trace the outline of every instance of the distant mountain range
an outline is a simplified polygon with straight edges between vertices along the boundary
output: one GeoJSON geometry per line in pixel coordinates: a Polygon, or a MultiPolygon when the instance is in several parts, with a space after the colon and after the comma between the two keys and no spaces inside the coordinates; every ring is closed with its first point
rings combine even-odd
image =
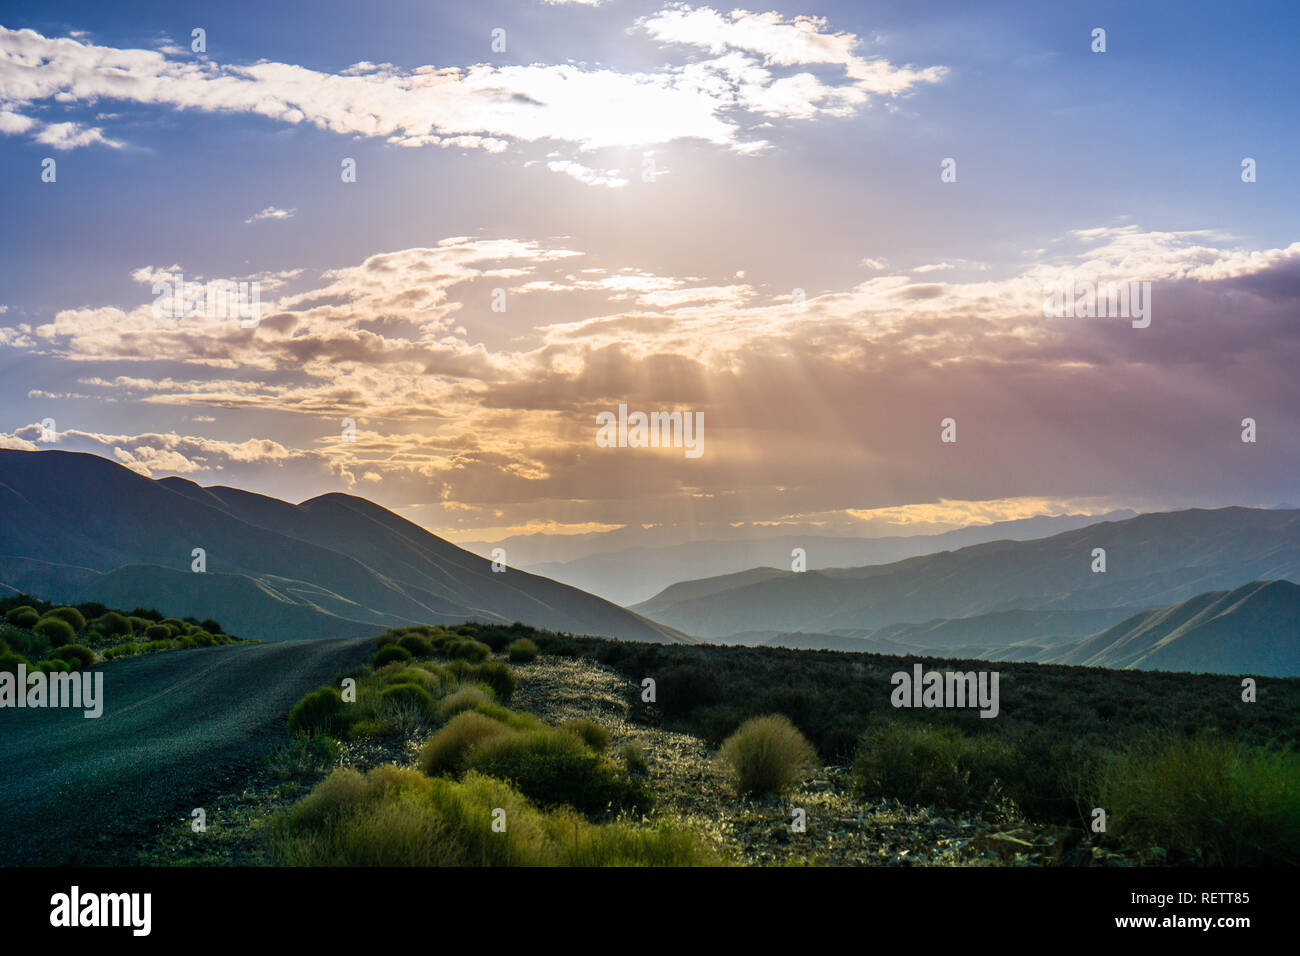
{"type": "Polygon", "coordinates": [[[1300,619],[1293,604],[1300,568],[1300,510],[1226,508],[1151,514],[1107,522],[1037,540],[993,542],[883,565],[801,572],[765,568],[675,584],[632,610],[707,640],[906,654],[919,653],[1123,667],[1296,674],[1300,619]],[[1092,571],[1096,548],[1105,550],[1106,571],[1092,571]]]}
{"type": "Polygon", "coordinates": [[[506,622],[521,620],[541,627],[641,641],[689,641],[685,635],[575,588],[512,568],[495,574],[489,561],[455,546],[364,498],[331,493],[297,504],[228,487],[204,487],[177,477],[152,480],[104,458],[68,452],[0,450],[0,587],[58,601],[95,600],[113,606],[158,606],[175,615],[218,618],[234,634],[266,640],[361,635],[392,625],[480,620],[506,622]],[[192,572],[192,551],[204,549],[206,573],[192,572]]]}
{"type": "Polygon", "coordinates": [[[732,573],[777,563],[789,568],[793,548],[803,548],[810,569],[880,564],[994,540],[1020,540],[1043,537],[1098,522],[1135,516],[1136,512],[1126,510],[1097,515],[1040,516],[962,528],[937,534],[867,538],[805,535],[785,535],[739,540],[698,540],[664,546],[626,544],[638,538],[626,529],[602,534],[570,535],[520,535],[492,543],[478,542],[464,545],[475,553],[490,554],[492,547],[503,547],[512,561],[532,572],[560,580],[625,606],[647,599],[675,582],[732,573]]]}

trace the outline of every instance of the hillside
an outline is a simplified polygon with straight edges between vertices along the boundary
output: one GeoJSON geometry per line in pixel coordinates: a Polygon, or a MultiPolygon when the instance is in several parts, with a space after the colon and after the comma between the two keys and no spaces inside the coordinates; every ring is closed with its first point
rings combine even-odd
{"type": "Polygon", "coordinates": [[[472,619],[501,622],[526,620],[564,631],[600,634],[636,641],[677,641],[685,636],[578,589],[514,569],[494,574],[489,561],[463,550],[365,499],[333,493],[298,504],[225,487],[204,488],[181,478],[152,480],[98,456],[65,452],[0,450],[0,587],[65,602],[96,600],[117,605],[164,605],[195,617],[219,617],[241,636],[270,640],[354,635],[405,623],[472,619]],[[206,551],[206,574],[190,571],[195,547],[206,551]]]}
{"type": "Polygon", "coordinates": [[[1140,515],[1123,521],[1106,521],[1038,540],[992,542],[883,565],[795,573],[770,569],[758,583],[735,576],[679,583],[631,609],[705,639],[748,631],[812,632],[869,631],[901,623],[917,624],[938,618],[955,619],[1006,611],[1090,611],[1127,608],[1134,612],[1183,602],[1205,591],[1234,589],[1252,581],[1280,579],[1300,581],[1300,511],[1231,508],[1140,515]],[[1107,572],[1091,572],[1094,548],[1106,549],[1107,572]]]}

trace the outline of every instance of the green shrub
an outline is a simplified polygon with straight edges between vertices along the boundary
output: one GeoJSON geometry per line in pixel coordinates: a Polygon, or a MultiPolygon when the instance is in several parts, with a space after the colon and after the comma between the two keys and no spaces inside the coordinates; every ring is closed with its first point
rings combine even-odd
{"type": "Polygon", "coordinates": [[[341,726],[344,706],[340,692],[335,688],[326,686],[307,694],[292,708],[288,720],[288,728],[291,734],[311,734],[336,732],[341,726]]]}
{"type": "Polygon", "coordinates": [[[521,638],[508,645],[509,660],[513,663],[526,663],[534,661],[537,657],[539,652],[536,644],[528,638],[521,638]]]}
{"type": "Polygon", "coordinates": [[[423,773],[432,776],[459,772],[464,769],[464,761],[467,754],[474,746],[491,737],[512,732],[504,723],[473,710],[459,712],[424,743],[419,754],[419,765],[423,773]]]}
{"type": "Polygon", "coordinates": [[[800,782],[815,763],[817,752],[788,719],[780,715],[770,715],[750,719],[740,726],[722,745],[720,757],[731,773],[737,792],[743,795],[782,794],[800,782]]]}
{"type": "Polygon", "coordinates": [[[426,658],[432,656],[434,651],[433,646],[429,639],[421,634],[409,633],[397,639],[397,646],[404,648],[415,658],[426,658]]]}
{"type": "Polygon", "coordinates": [[[379,668],[391,663],[400,662],[408,662],[413,660],[411,653],[401,646],[394,644],[386,644],[373,654],[370,659],[372,667],[379,668]]]}
{"type": "Polygon", "coordinates": [[[589,816],[624,810],[646,813],[653,801],[644,785],[618,770],[614,765],[593,753],[575,735],[547,728],[493,737],[481,742],[466,755],[467,768],[508,781],[526,796],[544,806],[569,806],[589,816]]]}
{"type": "Polygon", "coordinates": [[[31,666],[29,661],[21,655],[10,651],[0,652],[0,672],[16,674],[19,665],[26,665],[30,671],[31,666]]]}
{"type": "Polygon", "coordinates": [[[428,691],[417,683],[398,683],[384,688],[380,695],[380,712],[386,717],[410,720],[422,720],[431,717],[436,711],[435,701],[428,691]]]}
{"type": "Polygon", "coordinates": [[[0,627],[0,642],[7,648],[19,654],[26,654],[32,649],[32,638],[28,632],[14,625],[6,624],[0,627]]]}
{"type": "Polygon", "coordinates": [[[5,615],[6,621],[16,626],[31,629],[40,619],[41,615],[32,607],[28,605],[22,605],[11,609],[5,615]]]}
{"type": "Polygon", "coordinates": [[[152,624],[145,629],[143,636],[150,641],[163,640],[169,640],[174,636],[171,628],[164,624],[152,624]]]}
{"type": "Polygon", "coordinates": [[[1085,812],[1096,806],[1107,811],[1107,834],[1137,847],[1159,846],[1213,866],[1300,865],[1300,757],[1292,750],[1250,746],[1227,740],[1165,736],[1148,738],[1099,760],[1094,779],[1081,787],[1085,812]]]}
{"type": "Polygon", "coordinates": [[[73,607],[64,606],[53,608],[45,613],[44,617],[55,617],[65,621],[78,633],[86,628],[86,619],[79,610],[73,607]]]}
{"type": "Polygon", "coordinates": [[[575,734],[595,753],[601,754],[608,750],[610,740],[608,732],[604,727],[594,721],[587,719],[572,719],[559,724],[559,729],[575,734]]]}
{"type": "Polygon", "coordinates": [[[57,648],[70,643],[75,639],[76,633],[72,626],[66,621],[58,617],[45,617],[36,623],[33,629],[34,633],[46,640],[53,647],[57,648]]]}
{"type": "Polygon", "coordinates": [[[39,662],[35,665],[35,669],[47,673],[62,673],[72,671],[76,669],[74,665],[60,658],[54,658],[39,662]]]}
{"type": "Polygon", "coordinates": [[[473,673],[473,679],[486,685],[491,688],[495,697],[498,701],[505,702],[509,701],[517,688],[517,679],[509,666],[503,663],[494,661],[483,663],[477,666],[473,673]]]}
{"type": "Polygon", "coordinates": [[[123,615],[118,612],[111,611],[92,621],[93,626],[102,634],[108,637],[117,638],[131,636],[134,631],[130,621],[123,615]]]}
{"type": "Polygon", "coordinates": [[[862,795],[872,797],[893,797],[904,802],[958,808],[977,806],[994,797],[1000,780],[1012,772],[1017,761],[1014,751],[1004,743],[990,736],[967,737],[954,727],[892,721],[876,728],[866,736],[853,768],[854,787],[862,795]]]}
{"type": "Polygon", "coordinates": [[[461,688],[442,699],[438,706],[438,716],[444,721],[463,711],[474,709],[481,705],[490,705],[495,702],[491,691],[485,687],[468,686],[461,688]]]}
{"type": "Polygon", "coordinates": [[[86,647],[74,644],[68,644],[57,649],[57,657],[68,663],[75,670],[83,669],[92,665],[96,659],[93,651],[86,647]]]}
{"type": "Polygon", "coordinates": [[[489,646],[478,641],[472,640],[460,640],[447,643],[442,650],[446,655],[454,660],[462,660],[474,663],[486,660],[492,654],[489,646]]]}
{"type": "Polygon", "coordinates": [[[630,774],[644,776],[649,774],[649,764],[641,749],[635,743],[629,742],[622,747],[620,752],[626,771],[630,774]]]}

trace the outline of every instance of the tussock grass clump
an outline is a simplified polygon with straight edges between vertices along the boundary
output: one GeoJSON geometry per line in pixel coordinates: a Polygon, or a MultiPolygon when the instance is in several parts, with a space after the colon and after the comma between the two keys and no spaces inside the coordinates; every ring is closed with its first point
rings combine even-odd
{"type": "Polygon", "coordinates": [[[438,716],[443,720],[447,720],[461,712],[494,704],[495,700],[491,689],[484,686],[467,686],[462,687],[441,700],[438,707],[438,716]]]}
{"type": "Polygon", "coordinates": [[[174,636],[172,630],[167,624],[153,624],[144,629],[144,636],[148,641],[169,640],[174,636]]]}
{"type": "Polygon", "coordinates": [[[128,618],[118,612],[111,611],[95,619],[92,623],[96,630],[104,636],[113,638],[128,637],[132,635],[133,628],[128,618]]]}
{"type": "Polygon", "coordinates": [[[609,734],[607,730],[597,722],[587,719],[571,719],[558,725],[561,730],[574,734],[580,739],[595,753],[602,754],[608,750],[610,742],[609,734]]]}
{"type": "Polygon", "coordinates": [[[342,724],[342,714],[344,705],[339,691],[332,687],[323,687],[304,696],[291,710],[288,720],[288,728],[291,734],[308,734],[329,733],[338,729],[342,724]]]}
{"type": "Polygon", "coordinates": [[[425,636],[417,633],[408,633],[397,639],[396,644],[406,650],[415,658],[427,658],[433,655],[434,651],[433,643],[425,636]]]}
{"type": "Polygon", "coordinates": [[[398,683],[386,687],[380,692],[379,710],[384,717],[401,721],[418,722],[431,718],[436,711],[436,704],[428,690],[416,683],[398,683]]]}
{"type": "Polygon", "coordinates": [[[650,769],[649,764],[641,748],[634,743],[628,742],[620,750],[625,770],[630,774],[642,776],[648,775],[650,769]]]}
{"type": "Polygon", "coordinates": [[[53,647],[58,648],[75,641],[76,633],[71,624],[59,617],[46,617],[39,620],[33,628],[33,632],[47,641],[53,647]]]}
{"type": "Polygon", "coordinates": [[[12,651],[0,652],[0,672],[16,674],[19,665],[25,665],[30,669],[31,667],[30,662],[23,656],[12,651]]]}
{"type": "Polygon", "coordinates": [[[411,653],[404,648],[396,644],[385,644],[371,656],[370,661],[373,668],[378,669],[388,664],[399,662],[405,663],[413,660],[411,653]]]}
{"type": "Polygon", "coordinates": [[[594,825],[570,813],[540,811],[506,783],[470,772],[461,782],[427,776],[387,764],[362,775],[352,770],[337,770],[270,827],[270,849],[278,865],[345,866],[380,866],[707,865],[718,862],[689,832],[673,829],[636,829],[622,824],[594,825]],[[505,831],[495,832],[491,825],[504,814],[505,831]]]}
{"type": "Polygon", "coordinates": [[[5,618],[7,622],[16,626],[30,629],[39,621],[41,616],[37,610],[29,605],[21,605],[6,611],[5,618]]]}
{"type": "Polygon", "coordinates": [[[466,767],[508,781],[526,796],[543,806],[568,806],[588,816],[594,816],[626,810],[638,813],[647,812],[654,801],[643,783],[628,776],[607,760],[595,754],[575,735],[552,728],[538,728],[490,738],[479,743],[466,755],[466,767]]]}
{"type": "Polygon", "coordinates": [[[86,620],[84,616],[77,608],[66,606],[52,608],[45,613],[44,617],[55,617],[65,621],[78,633],[86,628],[86,620]]]}
{"type": "Polygon", "coordinates": [[[508,645],[508,655],[511,663],[528,663],[534,661],[538,656],[539,652],[536,644],[528,638],[519,638],[508,645]]]}
{"type": "Polygon", "coordinates": [[[907,803],[958,808],[974,807],[996,798],[999,784],[1015,771],[1016,755],[1012,748],[992,736],[971,737],[950,726],[893,721],[879,726],[867,734],[853,768],[854,785],[859,794],[870,797],[892,797],[907,803]]]}
{"type": "Polygon", "coordinates": [[[454,660],[461,660],[476,663],[486,660],[492,653],[491,648],[486,644],[470,638],[448,642],[443,646],[442,651],[445,655],[454,660]]]}
{"type": "Polygon", "coordinates": [[[69,644],[58,648],[55,656],[64,661],[75,671],[89,667],[95,663],[96,657],[94,652],[84,646],[73,644],[69,644]]]}
{"type": "Polygon", "coordinates": [[[500,662],[490,661],[478,665],[473,671],[472,680],[486,685],[491,688],[497,700],[504,703],[509,701],[517,688],[517,680],[513,672],[508,665],[500,662]]]}
{"type": "Polygon", "coordinates": [[[32,636],[25,630],[13,625],[0,625],[0,647],[6,648],[18,654],[27,654],[32,648],[32,636]]]}
{"type": "Polygon", "coordinates": [[[474,710],[467,710],[457,714],[425,742],[419,753],[419,765],[423,773],[430,776],[460,773],[465,767],[465,759],[470,750],[486,739],[511,732],[505,723],[474,710]]]}
{"type": "Polygon", "coordinates": [[[737,792],[744,795],[781,794],[795,786],[815,764],[816,751],[793,724],[781,714],[748,719],[724,742],[719,756],[732,775],[737,792]]]}
{"type": "Polygon", "coordinates": [[[1163,735],[1147,738],[1097,762],[1094,779],[1080,787],[1085,815],[1094,807],[1106,809],[1108,834],[1134,846],[1157,846],[1198,858],[1200,862],[1213,866],[1300,865],[1300,757],[1293,750],[1246,745],[1236,741],[1163,735]]]}

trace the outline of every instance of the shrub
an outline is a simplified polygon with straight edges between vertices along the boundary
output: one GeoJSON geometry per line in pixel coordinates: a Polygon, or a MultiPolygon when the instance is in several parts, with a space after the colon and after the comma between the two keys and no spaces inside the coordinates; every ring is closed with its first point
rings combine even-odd
{"type": "Polygon", "coordinates": [[[504,723],[473,710],[466,710],[456,715],[424,743],[419,754],[419,765],[423,773],[430,776],[459,772],[463,769],[466,754],[475,746],[485,739],[511,732],[504,723]]]}
{"type": "Polygon", "coordinates": [[[90,649],[80,645],[70,644],[58,648],[57,657],[68,663],[72,669],[83,669],[92,665],[95,661],[95,654],[90,649]]]}
{"type": "Polygon", "coordinates": [[[409,633],[397,639],[397,646],[404,648],[415,658],[426,658],[432,656],[434,648],[428,638],[419,634],[409,633]]]}
{"type": "Polygon", "coordinates": [[[1081,795],[1088,807],[1104,807],[1107,812],[1108,833],[1126,843],[1144,847],[1154,845],[1181,852],[1211,866],[1300,865],[1300,758],[1291,750],[1248,746],[1235,741],[1164,736],[1147,738],[1099,761],[1094,782],[1084,785],[1081,795]]]}
{"type": "Polygon", "coordinates": [[[203,630],[215,636],[224,634],[225,633],[221,625],[218,621],[211,619],[205,619],[199,623],[199,627],[203,630]]]}
{"type": "Polygon", "coordinates": [[[266,765],[274,777],[285,779],[318,774],[331,767],[338,758],[340,750],[339,745],[325,734],[295,734],[288,744],[272,752],[266,759],[266,765]]]}
{"type": "Polygon", "coordinates": [[[521,638],[508,645],[509,660],[513,663],[526,663],[534,661],[537,657],[539,652],[536,644],[528,638],[521,638]]]}
{"type": "Polygon", "coordinates": [[[40,619],[41,615],[32,607],[28,605],[22,605],[11,609],[6,613],[5,617],[8,622],[17,626],[31,629],[40,619]]]}
{"type": "Polygon", "coordinates": [[[991,798],[999,782],[1015,765],[1015,754],[1007,745],[991,737],[971,738],[950,726],[935,726],[891,721],[868,733],[853,769],[854,786],[861,795],[893,797],[905,802],[959,808],[980,804],[991,798]]]}
{"type": "Polygon", "coordinates": [[[576,735],[595,753],[603,753],[608,749],[610,741],[609,735],[605,728],[594,721],[587,719],[572,719],[559,724],[560,729],[576,735]]]}
{"type": "Polygon", "coordinates": [[[631,774],[644,776],[649,774],[649,765],[642,751],[635,743],[629,742],[622,747],[620,753],[622,757],[626,771],[631,774]]]}
{"type": "Polygon", "coordinates": [[[475,680],[484,684],[491,688],[497,700],[504,702],[509,701],[517,687],[517,680],[513,672],[507,665],[500,662],[485,662],[476,668],[473,675],[475,680]]]}
{"type": "Polygon", "coordinates": [[[737,790],[740,794],[781,794],[795,786],[815,763],[816,753],[812,746],[786,717],[779,715],[752,718],[740,726],[722,745],[720,757],[731,773],[737,790]]]}
{"type": "Polygon", "coordinates": [[[401,646],[394,644],[386,644],[372,655],[370,662],[373,667],[378,668],[394,662],[408,662],[413,660],[411,653],[401,646]]]}
{"type": "Polygon", "coordinates": [[[150,641],[163,640],[169,640],[174,636],[171,628],[164,624],[152,624],[145,629],[143,636],[150,641]]]}
{"type": "Polygon", "coordinates": [[[58,617],[46,617],[37,622],[33,629],[34,633],[48,641],[51,646],[56,648],[71,643],[75,638],[76,634],[73,628],[67,621],[58,617]]]}
{"type": "Polygon", "coordinates": [[[11,651],[0,652],[0,672],[16,674],[19,665],[26,665],[30,668],[30,663],[23,656],[11,651]]]}
{"type": "Polygon", "coordinates": [[[32,640],[28,632],[18,627],[6,624],[0,627],[0,642],[9,649],[19,654],[26,654],[31,650],[32,640]]]}
{"type": "Polygon", "coordinates": [[[447,656],[455,660],[463,660],[474,663],[486,660],[491,655],[491,648],[487,645],[475,640],[458,640],[445,645],[444,652],[447,656]]]}
{"type": "Polygon", "coordinates": [[[644,785],[624,774],[606,760],[594,754],[574,735],[547,728],[494,737],[483,741],[466,754],[467,768],[509,781],[524,795],[544,806],[569,806],[588,816],[628,810],[640,813],[649,810],[652,800],[644,785]]]}
{"type": "Polygon", "coordinates": [[[123,615],[113,610],[92,621],[95,628],[103,635],[114,638],[131,636],[134,631],[130,621],[123,615]]]}
{"type": "Polygon", "coordinates": [[[462,688],[447,696],[439,703],[438,714],[441,719],[446,720],[463,711],[470,710],[482,705],[491,705],[494,701],[491,691],[483,687],[468,686],[462,688]]]}
{"type": "Polygon", "coordinates": [[[436,707],[433,698],[425,688],[415,683],[399,683],[386,687],[380,694],[380,711],[387,717],[411,720],[426,719],[434,714],[436,707]]]}
{"type": "Polygon", "coordinates": [[[332,687],[323,687],[306,695],[292,708],[288,720],[288,728],[291,734],[311,734],[336,732],[341,725],[344,706],[340,692],[332,687]]]}
{"type": "Polygon", "coordinates": [[[86,628],[86,619],[77,608],[65,606],[53,608],[45,613],[44,617],[55,617],[65,621],[78,633],[86,628]]]}

